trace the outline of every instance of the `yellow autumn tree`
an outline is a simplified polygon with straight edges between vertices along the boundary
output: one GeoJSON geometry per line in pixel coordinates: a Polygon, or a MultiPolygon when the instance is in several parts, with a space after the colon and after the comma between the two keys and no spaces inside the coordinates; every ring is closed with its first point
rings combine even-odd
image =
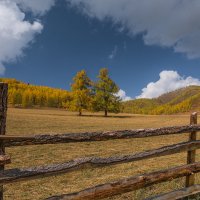
{"type": "Polygon", "coordinates": [[[83,109],[88,109],[89,107],[90,102],[91,98],[91,89],[92,83],[88,76],[87,75],[85,70],[82,70],[78,72],[73,79],[73,82],[71,86],[72,92],[72,100],[70,104],[70,106],[71,110],[75,110],[79,112],[79,116],[83,115],[82,114],[83,109]]]}
{"type": "Polygon", "coordinates": [[[108,69],[106,68],[102,68],[99,73],[98,78],[97,76],[98,80],[94,85],[94,92],[95,94],[93,100],[93,109],[96,111],[104,111],[104,116],[107,117],[108,113],[108,112],[112,112],[117,113],[120,111],[120,105],[121,100],[116,94],[119,90],[118,86],[116,84],[109,76],[108,69]]]}

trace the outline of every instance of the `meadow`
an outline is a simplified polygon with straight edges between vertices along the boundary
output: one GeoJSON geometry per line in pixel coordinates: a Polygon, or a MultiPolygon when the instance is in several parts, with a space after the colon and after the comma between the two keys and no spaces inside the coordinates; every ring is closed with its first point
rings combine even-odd
{"type": "MultiPolygon", "coordinates": [[[[126,129],[153,128],[165,126],[182,125],[187,125],[189,122],[189,114],[179,115],[144,115],[122,114],[113,114],[106,118],[102,117],[102,113],[84,113],[84,116],[78,118],[77,113],[54,109],[23,109],[9,108],[7,119],[7,135],[25,135],[53,133],[74,133],[90,131],[101,131],[126,129]]],[[[53,195],[78,191],[92,186],[110,181],[143,173],[171,167],[181,165],[186,163],[186,153],[180,153],[178,154],[120,165],[100,168],[89,168],[73,172],[67,174],[40,179],[10,184],[4,187],[5,200],[26,200],[31,199],[38,200],[46,198],[53,195]]],[[[123,155],[156,148],[188,140],[188,134],[163,136],[140,139],[113,140],[102,142],[97,142],[69,144],[45,145],[18,147],[7,148],[6,153],[10,155],[12,163],[6,166],[6,168],[24,168],[34,166],[64,162],[75,158],[87,156],[94,156],[105,157],[113,155],[123,155]]],[[[139,200],[157,194],[184,187],[185,179],[181,178],[165,183],[153,186],[119,196],[108,198],[111,200],[139,200]]],[[[200,184],[200,178],[196,174],[196,182],[200,184]]],[[[200,160],[199,153],[196,161],[200,160]]]]}

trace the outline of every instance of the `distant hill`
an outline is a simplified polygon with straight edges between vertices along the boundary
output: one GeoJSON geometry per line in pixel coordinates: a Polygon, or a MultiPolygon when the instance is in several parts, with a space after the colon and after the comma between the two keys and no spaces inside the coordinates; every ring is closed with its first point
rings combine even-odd
{"type": "Polygon", "coordinates": [[[182,113],[190,111],[196,111],[200,110],[200,86],[190,86],[188,87],[183,88],[161,95],[160,97],[152,99],[138,99],[125,102],[123,102],[123,112],[133,113],[140,114],[169,114],[182,113]]]}
{"type": "Polygon", "coordinates": [[[8,98],[8,102],[10,106],[19,107],[52,107],[59,108],[64,107],[64,106],[71,98],[70,92],[65,90],[47,87],[45,86],[38,86],[27,83],[22,82],[15,79],[1,78],[0,77],[0,82],[5,82],[9,84],[8,98]]]}
{"type": "MultiPolygon", "coordinates": [[[[122,102],[122,112],[126,113],[145,114],[169,114],[182,113],[190,111],[196,111],[200,110],[200,86],[191,86],[184,88],[180,89],[164,94],[157,98],[149,99],[138,99],[122,102]]],[[[72,96],[70,91],[54,88],[43,86],[38,86],[27,83],[22,82],[15,79],[4,78],[0,78],[0,82],[7,82],[9,85],[9,92],[8,101],[10,106],[17,107],[48,107],[61,108],[66,107],[71,100],[72,100],[72,96]]]]}

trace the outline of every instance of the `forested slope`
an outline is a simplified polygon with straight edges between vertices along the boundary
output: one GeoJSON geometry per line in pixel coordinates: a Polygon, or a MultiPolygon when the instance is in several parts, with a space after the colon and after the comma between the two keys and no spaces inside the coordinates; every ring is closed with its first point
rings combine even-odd
{"type": "Polygon", "coordinates": [[[70,92],[69,92],[65,90],[58,89],[42,86],[37,86],[26,83],[12,79],[0,78],[0,82],[5,82],[9,84],[9,92],[8,99],[9,105],[16,107],[54,107],[59,108],[64,106],[71,98],[70,92]]]}
{"type": "Polygon", "coordinates": [[[171,92],[164,94],[157,98],[151,99],[139,99],[128,101],[123,103],[123,112],[133,113],[140,114],[169,114],[182,113],[190,111],[198,111],[200,108],[200,86],[191,86],[184,88],[171,92]]]}

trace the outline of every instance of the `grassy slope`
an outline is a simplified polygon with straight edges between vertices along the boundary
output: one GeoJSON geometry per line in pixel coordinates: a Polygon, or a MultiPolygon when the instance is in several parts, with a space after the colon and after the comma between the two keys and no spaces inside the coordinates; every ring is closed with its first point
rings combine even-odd
{"type": "MultiPolygon", "coordinates": [[[[80,117],[76,116],[76,113],[68,112],[61,110],[18,109],[10,108],[8,112],[7,134],[23,135],[44,133],[76,133],[82,131],[88,131],[126,129],[157,127],[175,125],[184,125],[189,123],[189,115],[167,115],[163,116],[120,114],[105,118],[98,115],[91,117],[90,113],[86,113],[86,116],[80,117]]],[[[179,165],[186,163],[186,153],[179,154],[153,159],[97,169],[85,169],[64,175],[36,180],[10,184],[5,186],[5,200],[25,200],[32,199],[36,200],[43,199],[52,195],[77,191],[94,185],[121,178],[152,171],[157,169],[166,168],[179,165]]],[[[175,135],[171,136],[157,137],[141,139],[137,139],[117,140],[101,142],[68,144],[31,146],[23,147],[7,148],[6,152],[11,155],[12,160],[12,164],[6,166],[7,168],[35,166],[39,165],[63,162],[75,158],[85,156],[107,156],[121,154],[127,154],[155,148],[187,140],[189,135],[185,134],[177,136],[175,135]]],[[[121,200],[138,200],[143,199],[147,196],[176,189],[184,186],[184,178],[166,183],[158,185],[145,189],[129,193],[110,199],[121,200]]],[[[197,154],[197,161],[200,161],[200,154],[197,154]]],[[[200,184],[200,178],[196,181],[200,184]]]]}
{"type": "Polygon", "coordinates": [[[124,112],[133,113],[155,114],[169,114],[185,112],[192,111],[198,111],[200,108],[200,86],[190,86],[185,88],[184,88],[171,92],[164,94],[157,98],[151,99],[139,99],[128,101],[123,103],[124,107],[124,112]]]}
{"type": "Polygon", "coordinates": [[[169,103],[176,104],[181,102],[187,99],[188,98],[189,98],[200,93],[200,86],[190,86],[188,87],[179,89],[162,95],[156,99],[159,101],[163,104],[169,103]]]}

